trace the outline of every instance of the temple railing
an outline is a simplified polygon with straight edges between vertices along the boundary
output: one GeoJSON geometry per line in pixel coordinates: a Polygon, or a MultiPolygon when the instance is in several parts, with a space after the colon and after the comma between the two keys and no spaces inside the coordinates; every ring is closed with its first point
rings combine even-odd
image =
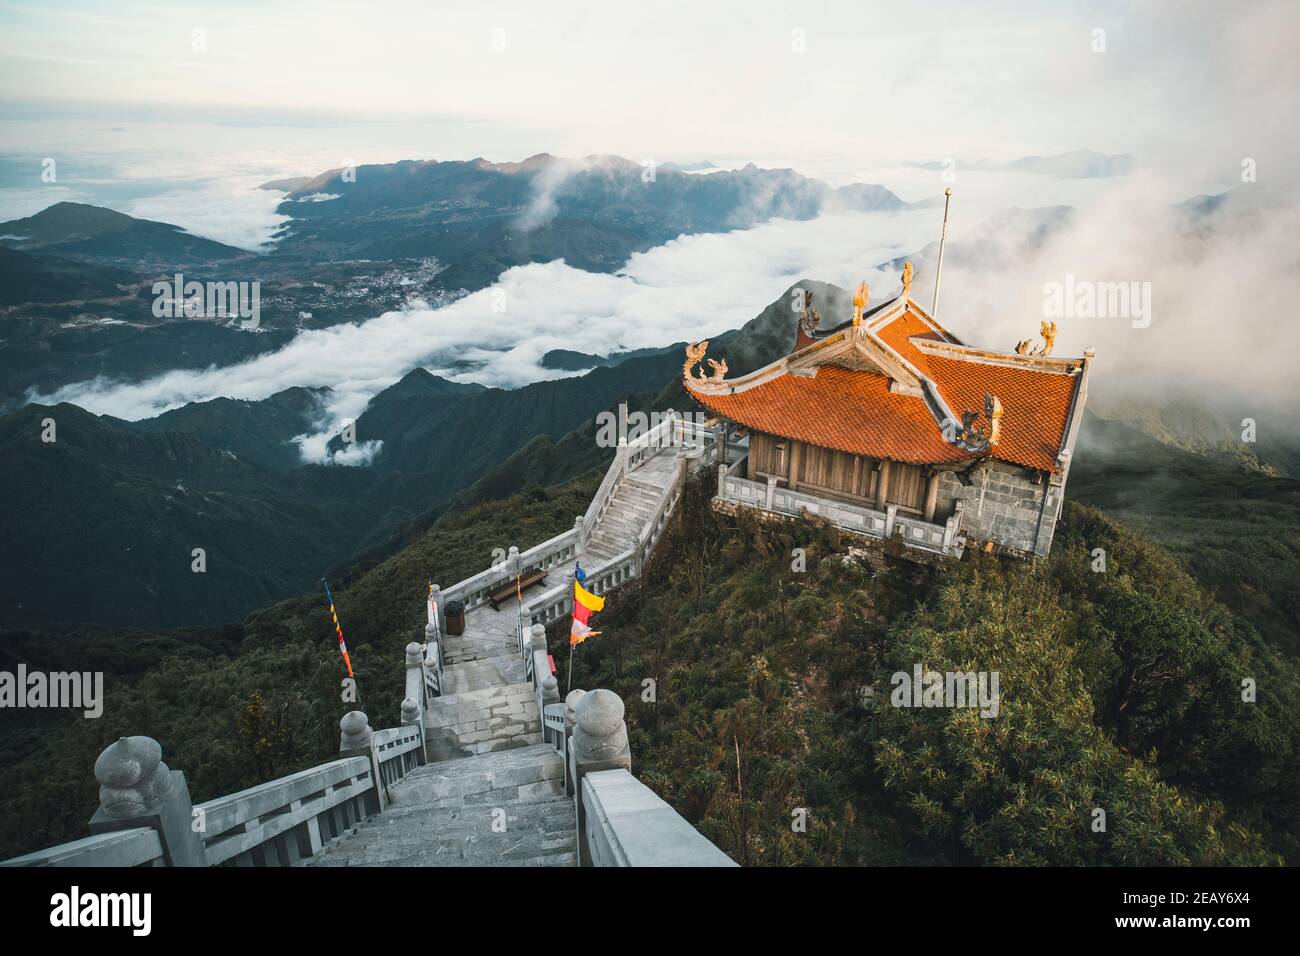
{"type": "Polygon", "coordinates": [[[47,866],[52,867],[114,867],[165,866],[164,853],[158,832],[150,827],[139,827],[131,829],[98,834],[0,862],[0,866],[15,867],[47,866]]]}
{"type": "Polygon", "coordinates": [[[941,524],[898,513],[898,506],[891,504],[881,511],[779,486],[774,477],[760,483],[731,474],[726,465],[720,465],[716,500],[792,517],[810,515],[825,519],[840,528],[882,540],[899,539],[908,547],[937,554],[961,557],[965,546],[965,538],[960,532],[962,509],[959,502],[953,515],[941,524]]]}
{"type": "MultiPolygon", "coordinates": [[[[142,736],[120,738],[102,752],[94,767],[100,786],[100,805],[89,821],[90,836],[2,862],[0,866],[291,866],[305,861],[361,821],[388,807],[388,789],[425,761],[424,734],[420,704],[408,697],[402,704],[402,726],[373,732],[363,711],[351,711],[341,719],[339,758],[229,795],[194,805],[183,772],[167,768],[158,741],[142,736]]],[[[416,658],[415,670],[423,669],[420,644],[412,644],[416,658]]]]}

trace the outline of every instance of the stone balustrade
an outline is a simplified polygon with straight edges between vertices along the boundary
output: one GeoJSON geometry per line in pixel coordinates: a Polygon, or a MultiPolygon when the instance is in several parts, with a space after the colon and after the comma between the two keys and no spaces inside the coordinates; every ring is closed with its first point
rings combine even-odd
{"type": "Polygon", "coordinates": [[[890,504],[882,511],[779,486],[774,477],[765,482],[750,481],[732,473],[724,465],[719,467],[717,500],[728,505],[740,505],[776,514],[798,517],[806,514],[824,519],[842,529],[882,540],[900,539],[909,548],[945,555],[961,557],[966,540],[960,533],[961,509],[941,524],[901,514],[896,505],[890,504]]]}

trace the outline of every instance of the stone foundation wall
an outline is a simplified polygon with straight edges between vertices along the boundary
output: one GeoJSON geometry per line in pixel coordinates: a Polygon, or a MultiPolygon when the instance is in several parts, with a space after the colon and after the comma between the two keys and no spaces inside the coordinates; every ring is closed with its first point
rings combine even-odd
{"type": "Polygon", "coordinates": [[[1055,524],[1063,500],[1062,486],[1050,483],[1046,476],[1034,483],[1035,471],[996,461],[990,461],[970,470],[971,485],[963,485],[953,472],[941,472],[934,520],[941,521],[951,515],[958,500],[965,501],[961,528],[969,537],[979,541],[991,540],[1001,549],[1042,556],[1048,553],[1055,524]],[[1045,510],[1043,505],[1045,493],[1051,497],[1045,510]]]}

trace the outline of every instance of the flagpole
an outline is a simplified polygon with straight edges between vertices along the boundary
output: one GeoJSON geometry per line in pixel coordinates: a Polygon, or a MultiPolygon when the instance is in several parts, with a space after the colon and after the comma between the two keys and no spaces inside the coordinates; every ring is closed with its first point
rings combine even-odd
{"type": "Polygon", "coordinates": [[[355,680],[354,672],[338,618],[335,604],[326,579],[322,577],[321,581],[325,591],[331,617],[335,627],[340,650],[347,669],[349,678],[355,680]]]}

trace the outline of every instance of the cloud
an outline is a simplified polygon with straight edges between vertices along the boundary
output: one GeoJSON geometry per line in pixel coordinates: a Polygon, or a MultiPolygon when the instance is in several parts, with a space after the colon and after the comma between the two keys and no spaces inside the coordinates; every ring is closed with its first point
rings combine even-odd
{"type": "MultiPolygon", "coordinates": [[[[1217,211],[1196,220],[1166,202],[1159,179],[1138,176],[1103,193],[1095,204],[1078,210],[1067,227],[994,271],[945,266],[940,320],[966,341],[1007,350],[1021,339],[1037,337],[1039,321],[1045,317],[1045,286],[1073,276],[1075,283],[1148,282],[1151,293],[1150,325],[1128,318],[1059,318],[1055,355],[1079,355],[1087,346],[1097,349],[1092,391],[1099,398],[1167,399],[1186,396],[1213,407],[1240,409],[1243,416],[1294,405],[1294,356],[1300,349],[1300,328],[1290,318],[1300,294],[1300,257],[1293,239],[1300,230],[1300,204],[1293,198],[1268,193],[1258,184],[1243,184],[1231,192],[1217,211]]],[[[1002,237],[1008,250],[1021,245],[1030,223],[1002,237]]]]}
{"type": "MultiPolygon", "coordinates": [[[[682,237],[631,258],[618,274],[588,273],[558,261],[511,268],[494,285],[437,310],[417,304],[370,320],[301,333],[281,350],[231,367],[172,371],[138,383],[84,381],[32,400],[73,402],[94,411],[134,420],[216,395],[259,400],[289,386],[330,386],[320,428],[300,441],[305,460],[327,461],[327,440],[363,411],[372,396],[418,365],[456,381],[508,388],[572,374],[540,367],[546,351],[562,348],[602,354],[703,338],[741,326],[800,278],[822,279],[849,289],[865,277],[877,303],[897,289],[898,276],[875,266],[918,250],[935,239],[941,210],[919,209],[896,213],[831,213],[808,222],[774,221],[743,231],[682,237]]],[[[1079,355],[1086,346],[1097,348],[1093,395],[1167,397],[1175,391],[1258,414],[1294,395],[1292,364],[1300,333],[1289,318],[1299,291],[1300,265],[1291,239],[1300,229],[1300,207],[1243,185],[1218,213],[1194,222],[1176,214],[1160,181],[1138,174],[1096,193],[1065,228],[1037,246],[1027,241],[1037,221],[1033,216],[1001,216],[982,226],[957,209],[951,242],[994,236],[1003,241],[1003,254],[967,265],[955,254],[946,266],[940,320],[968,343],[1009,351],[1020,339],[1036,337],[1045,307],[1044,286],[1072,275],[1083,282],[1150,282],[1152,322],[1142,329],[1126,318],[1058,319],[1057,355],[1079,355]]],[[[917,299],[928,303],[930,277],[919,274],[917,299]]],[[[365,460],[359,449],[344,460],[365,460]]]]}
{"type": "Polygon", "coordinates": [[[275,209],[284,199],[279,192],[255,189],[256,183],[235,179],[222,179],[192,188],[173,189],[131,201],[123,211],[135,217],[181,225],[186,231],[233,246],[254,251],[262,251],[272,243],[275,232],[289,221],[289,217],[277,214],[275,209]]]}
{"type": "Polygon", "coordinates": [[[744,231],[683,237],[631,258],[619,274],[589,273],[556,261],[507,269],[494,285],[437,310],[417,305],[361,322],[302,332],[280,350],[230,367],[174,370],[134,384],[94,379],[31,398],[42,403],[69,401],[98,413],[136,420],[191,402],[222,396],[258,400],[290,386],[330,386],[325,419],[317,434],[300,443],[308,460],[325,460],[325,442],[347,419],[359,416],[372,396],[418,365],[451,379],[509,388],[570,374],[540,367],[546,351],[563,348],[603,354],[700,338],[742,325],[801,277],[816,277],[850,286],[865,277],[879,290],[896,287],[898,277],[875,272],[875,265],[922,246],[936,230],[933,210],[827,215],[808,222],[775,221],[744,231]]]}

